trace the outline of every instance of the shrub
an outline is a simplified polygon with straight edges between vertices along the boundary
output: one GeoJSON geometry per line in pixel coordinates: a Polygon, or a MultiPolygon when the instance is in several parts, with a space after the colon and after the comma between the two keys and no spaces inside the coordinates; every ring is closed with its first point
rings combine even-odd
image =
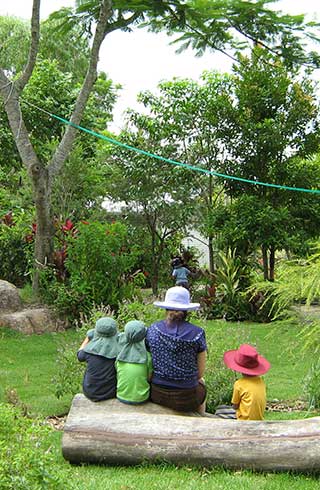
{"type": "Polygon", "coordinates": [[[120,305],[117,317],[121,329],[128,321],[135,319],[142,321],[148,326],[158,319],[163,318],[164,314],[159,308],[154,307],[153,304],[146,304],[141,301],[125,301],[120,305]]]}
{"type": "Polygon", "coordinates": [[[64,236],[64,243],[63,247],[64,253],[63,265],[65,272],[60,271],[58,277],[55,270],[46,270],[41,277],[41,288],[44,299],[54,305],[56,309],[71,319],[78,319],[81,312],[87,314],[89,313],[94,304],[108,304],[114,309],[118,309],[118,304],[125,298],[132,298],[138,288],[144,284],[144,274],[134,271],[136,259],[136,251],[129,246],[126,226],[120,223],[105,224],[84,222],[72,228],[72,232],[64,236]]]}
{"type": "Polygon", "coordinates": [[[24,490],[28,489],[39,490],[45,488],[49,490],[66,490],[72,488],[67,477],[67,472],[58,467],[52,454],[47,440],[50,429],[40,424],[40,422],[22,416],[19,408],[7,404],[1,403],[0,408],[1,415],[0,420],[0,488],[3,490],[24,490]]]}
{"type": "Polygon", "coordinates": [[[250,308],[248,295],[245,291],[249,280],[249,268],[241,263],[241,258],[236,255],[236,251],[228,250],[228,253],[219,252],[217,258],[217,269],[215,273],[207,276],[208,283],[204,295],[200,298],[204,308],[204,312],[207,318],[224,318],[228,320],[242,320],[250,318],[250,308]]]}
{"type": "Polygon", "coordinates": [[[304,381],[304,392],[307,396],[308,405],[309,409],[320,409],[320,360],[318,359],[312,364],[310,369],[304,381]]]}
{"type": "Polygon", "coordinates": [[[28,218],[23,211],[15,215],[8,213],[0,219],[0,278],[8,281],[19,287],[23,285],[27,281],[32,265],[32,245],[28,239],[31,228],[28,224],[28,218]]]}

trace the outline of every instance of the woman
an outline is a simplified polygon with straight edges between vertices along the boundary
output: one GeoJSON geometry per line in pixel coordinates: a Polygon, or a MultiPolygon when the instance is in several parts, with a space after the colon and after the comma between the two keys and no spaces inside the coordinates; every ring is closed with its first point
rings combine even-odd
{"type": "Polygon", "coordinates": [[[151,401],[179,411],[197,411],[203,415],[205,411],[206,388],[202,379],[205,369],[207,348],[204,330],[187,321],[187,311],[199,309],[199,303],[190,303],[190,294],[188,290],[180,286],[169,288],[165,297],[165,301],[161,302],[157,301],[154,305],[167,310],[166,319],[151,325],[147,331],[146,344],[151,353],[153,366],[153,374],[151,382],[151,401]]]}

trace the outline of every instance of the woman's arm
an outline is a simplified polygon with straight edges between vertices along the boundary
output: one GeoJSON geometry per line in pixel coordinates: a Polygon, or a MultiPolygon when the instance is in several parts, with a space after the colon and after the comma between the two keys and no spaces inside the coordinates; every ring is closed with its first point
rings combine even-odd
{"type": "Polygon", "coordinates": [[[198,366],[198,377],[199,379],[203,377],[204,375],[206,364],[207,351],[203,351],[199,353],[198,354],[197,360],[198,366]]]}

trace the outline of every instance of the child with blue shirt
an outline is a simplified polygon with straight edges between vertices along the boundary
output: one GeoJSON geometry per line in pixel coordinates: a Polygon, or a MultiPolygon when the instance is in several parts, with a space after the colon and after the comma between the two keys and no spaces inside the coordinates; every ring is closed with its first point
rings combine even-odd
{"type": "Polygon", "coordinates": [[[83,392],[87,398],[93,401],[100,401],[115,397],[116,393],[116,381],[115,360],[118,353],[118,333],[116,321],[110,317],[105,317],[99,319],[96,323],[95,328],[88,331],[85,339],[78,350],[77,356],[79,361],[87,364],[83,380],[83,392]]]}

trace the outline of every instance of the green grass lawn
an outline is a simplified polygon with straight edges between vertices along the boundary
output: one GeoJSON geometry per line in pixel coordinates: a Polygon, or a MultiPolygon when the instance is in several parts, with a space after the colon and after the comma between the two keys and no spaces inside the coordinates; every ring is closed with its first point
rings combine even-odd
{"type": "MultiPolygon", "coordinates": [[[[44,415],[62,414],[67,413],[71,400],[71,396],[57,400],[54,394],[54,388],[52,380],[57,368],[56,359],[58,346],[63,342],[67,342],[75,338],[77,334],[73,329],[62,333],[26,336],[16,332],[2,329],[0,335],[1,346],[0,355],[0,400],[4,400],[6,390],[15,390],[23,403],[27,404],[34,413],[44,415]]],[[[245,342],[255,343],[262,354],[266,356],[271,363],[272,368],[265,376],[267,387],[268,400],[282,400],[291,401],[301,398],[303,391],[303,379],[307,372],[312,361],[311,355],[301,359],[301,344],[294,347],[298,330],[297,326],[291,326],[286,323],[268,324],[240,323],[230,323],[219,321],[212,321],[201,324],[205,329],[209,345],[221,344],[221,357],[224,349],[245,342]]]]}
{"type": "MultiPolygon", "coordinates": [[[[70,479],[78,490],[107,490],[164,489],[170,488],[185,489],[228,489],[261,489],[270,490],[295,489],[314,490],[319,488],[319,478],[312,476],[284,474],[262,474],[245,471],[226,471],[221,469],[207,470],[184,467],[180,468],[165,464],[157,465],[144,465],[136,467],[78,466],[71,466],[63,460],[61,453],[61,432],[52,431],[48,443],[60,466],[70,472],[70,479]]],[[[32,413],[43,417],[49,415],[67,413],[71,402],[71,397],[65,397],[60,400],[55,399],[52,379],[56,370],[57,347],[63,342],[68,342],[76,337],[76,332],[70,330],[63,333],[27,336],[2,328],[0,335],[0,400],[4,401],[6,390],[16,390],[20,400],[27,405],[32,413]]],[[[230,323],[219,321],[202,322],[210,345],[237,345],[242,342],[250,342],[256,344],[260,352],[269,359],[273,367],[265,377],[268,393],[268,400],[278,400],[293,401],[301,398],[303,390],[303,379],[312,361],[312,355],[301,359],[301,344],[297,343],[296,338],[298,327],[283,323],[272,324],[230,323]]],[[[306,413],[268,413],[266,418],[275,419],[297,418],[304,417],[306,413]]]]}

